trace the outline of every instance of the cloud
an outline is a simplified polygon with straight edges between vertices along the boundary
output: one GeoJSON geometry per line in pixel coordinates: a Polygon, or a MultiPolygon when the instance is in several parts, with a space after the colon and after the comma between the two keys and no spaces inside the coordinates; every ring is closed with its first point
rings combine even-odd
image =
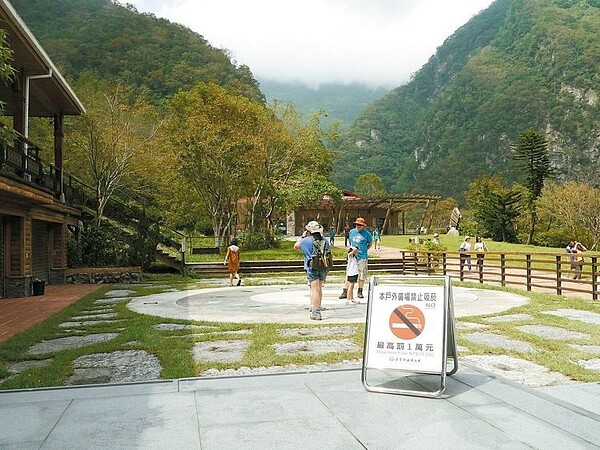
{"type": "Polygon", "coordinates": [[[237,63],[247,65],[259,80],[295,81],[314,86],[328,82],[355,82],[392,87],[405,83],[429,58],[443,41],[473,16],[491,4],[493,0],[301,0],[256,0],[251,2],[246,0],[128,0],[141,12],[150,12],[186,26],[202,35],[214,47],[226,49],[237,63]]]}

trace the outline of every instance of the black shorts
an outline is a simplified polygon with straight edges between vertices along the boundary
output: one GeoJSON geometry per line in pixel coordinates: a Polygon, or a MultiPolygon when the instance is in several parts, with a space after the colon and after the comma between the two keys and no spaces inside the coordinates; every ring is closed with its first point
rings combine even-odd
{"type": "Polygon", "coordinates": [[[357,275],[347,276],[347,281],[350,282],[356,282],[358,279],[358,273],[357,275]]]}

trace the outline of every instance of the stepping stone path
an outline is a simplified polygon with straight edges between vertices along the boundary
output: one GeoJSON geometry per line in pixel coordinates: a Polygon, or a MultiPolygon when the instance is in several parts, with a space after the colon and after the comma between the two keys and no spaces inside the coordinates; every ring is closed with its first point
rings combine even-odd
{"type": "Polygon", "coordinates": [[[123,322],[126,320],[124,318],[119,320],[100,320],[80,321],[76,322],[72,321],[66,322],[61,323],[59,326],[63,328],[80,327],[92,326],[110,323],[123,322]]]}
{"type": "Polygon", "coordinates": [[[242,360],[251,343],[250,341],[242,340],[223,340],[219,341],[201,342],[195,344],[192,349],[192,355],[195,361],[201,362],[205,361],[220,362],[234,362],[242,360]]]}
{"type": "Polygon", "coordinates": [[[128,296],[136,292],[135,291],[126,289],[122,290],[111,290],[105,293],[106,298],[107,297],[121,297],[128,296]]]}
{"type": "Polygon", "coordinates": [[[74,371],[66,385],[72,385],[127,382],[140,381],[156,380],[160,379],[161,367],[158,358],[142,350],[126,350],[107,353],[101,353],[83,356],[76,358],[73,362],[74,371]]]}
{"type": "Polygon", "coordinates": [[[97,305],[102,305],[104,306],[109,305],[113,305],[118,303],[127,302],[131,301],[131,298],[127,297],[117,297],[119,298],[99,299],[93,302],[97,305]]]}
{"type": "Polygon", "coordinates": [[[8,365],[7,369],[9,373],[14,374],[22,373],[23,371],[35,368],[45,367],[49,365],[53,362],[53,357],[48,359],[40,360],[33,360],[23,361],[16,363],[8,365]]]}
{"type": "Polygon", "coordinates": [[[281,344],[273,344],[272,346],[278,355],[301,354],[320,355],[333,352],[356,351],[360,351],[362,348],[357,345],[352,341],[348,339],[341,340],[324,340],[298,341],[281,344]]]}
{"type": "Polygon", "coordinates": [[[331,336],[349,336],[356,332],[356,327],[352,326],[345,326],[343,327],[324,327],[302,328],[298,328],[282,329],[278,330],[279,334],[284,337],[302,337],[306,336],[313,337],[330,335],[331,336]]]}
{"type": "Polygon", "coordinates": [[[78,348],[98,343],[110,341],[119,335],[116,333],[99,333],[97,334],[91,334],[80,336],[69,336],[45,341],[35,344],[28,349],[27,354],[34,355],[49,353],[53,353],[67,349],[78,348]]]}
{"type": "Polygon", "coordinates": [[[596,359],[584,360],[580,360],[579,359],[578,364],[585,369],[597,371],[600,371],[600,358],[594,358],[596,359]]]}
{"type": "Polygon", "coordinates": [[[545,312],[545,314],[549,314],[575,320],[578,320],[587,323],[596,324],[600,324],[600,314],[587,311],[568,309],[557,309],[559,310],[545,312]]]}
{"type": "Polygon", "coordinates": [[[113,312],[106,312],[108,313],[87,314],[79,316],[75,316],[71,318],[71,320],[76,321],[81,321],[89,319],[110,319],[115,318],[119,315],[118,314],[113,312]]]}
{"type": "Polygon", "coordinates": [[[536,353],[537,351],[532,345],[527,342],[518,340],[510,339],[503,336],[491,333],[479,332],[464,335],[465,339],[469,340],[476,343],[492,347],[519,351],[536,353]]]}
{"type": "Polygon", "coordinates": [[[583,345],[571,344],[570,347],[581,351],[586,353],[595,354],[600,354],[600,346],[598,345],[583,345]]]}
{"type": "Polygon", "coordinates": [[[186,330],[211,331],[218,330],[220,327],[213,326],[191,325],[180,324],[166,323],[160,323],[162,324],[157,324],[152,327],[155,329],[161,331],[173,331],[186,330]]]}
{"type": "Polygon", "coordinates": [[[538,387],[569,384],[573,383],[569,378],[559,373],[550,371],[546,368],[540,365],[521,359],[505,355],[469,355],[461,358],[462,361],[481,370],[500,375],[512,381],[531,387],[538,387]]]}
{"type": "Polygon", "coordinates": [[[521,331],[548,339],[555,340],[580,339],[587,339],[591,337],[586,334],[564,329],[559,327],[534,325],[526,325],[517,327],[521,331]]]}
{"type": "Polygon", "coordinates": [[[460,322],[460,321],[455,323],[455,328],[458,330],[474,330],[485,329],[489,328],[487,325],[475,323],[465,322],[460,322]]]}
{"type": "Polygon", "coordinates": [[[487,322],[492,323],[499,323],[515,321],[524,320],[528,320],[532,318],[532,316],[527,314],[514,314],[510,315],[505,315],[494,317],[483,319],[487,322]]]}

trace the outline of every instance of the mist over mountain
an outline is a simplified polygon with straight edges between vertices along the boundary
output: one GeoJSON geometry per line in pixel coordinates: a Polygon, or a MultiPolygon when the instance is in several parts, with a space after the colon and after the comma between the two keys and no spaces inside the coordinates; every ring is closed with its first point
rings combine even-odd
{"type": "Polygon", "coordinates": [[[361,83],[344,84],[338,83],[329,83],[313,88],[300,83],[284,83],[272,80],[260,80],[260,87],[268,102],[278,101],[285,104],[293,103],[301,114],[305,117],[324,109],[328,115],[323,124],[328,124],[338,120],[344,128],[350,125],[363,110],[370,104],[380,99],[390,91],[381,87],[374,88],[361,83]]]}
{"type": "Polygon", "coordinates": [[[481,173],[503,173],[510,181],[517,177],[511,163],[511,147],[520,132],[532,127],[547,135],[551,157],[561,179],[600,184],[600,32],[600,0],[496,0],[490,7],[473,18],[444,42],[408,84],[398,87],[380,100],[368,106],[353,123],[337,147],[343,156],[335,167],[334,178],[341,187],[352,188],[357,177],[364,173],[374,172],[381,177],[390,192],[419,192],[460,198],[471,180],[481,173]]]}

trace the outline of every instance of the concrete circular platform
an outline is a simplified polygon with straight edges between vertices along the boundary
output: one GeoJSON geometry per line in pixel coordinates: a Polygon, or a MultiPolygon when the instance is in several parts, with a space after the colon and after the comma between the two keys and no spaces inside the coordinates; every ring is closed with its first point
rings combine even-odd
{"type": "MultiPolygon", "coordinates": [[[[203,321],[246,323],[272,322],[277,323],[316,323],[309,319],[308,307],[310,303],[308,285],[280,286],[255,286],[227,287],[171,292],[135,298],[127,306],[132,310],[139,313],[167,318],[203,321]]],[[[468,316],[499,313],[528,302],[527,297],[499,291],[471,288],[453,287],[454,309],[456,318],[468,316]]],[[[323,322],[332,323],[360,323],[365,321],[367,305],[346,306],[344,300],[338,299],[343,285],[325,285],[322,305],[327,309],[322,314],[323,322]]]]}

